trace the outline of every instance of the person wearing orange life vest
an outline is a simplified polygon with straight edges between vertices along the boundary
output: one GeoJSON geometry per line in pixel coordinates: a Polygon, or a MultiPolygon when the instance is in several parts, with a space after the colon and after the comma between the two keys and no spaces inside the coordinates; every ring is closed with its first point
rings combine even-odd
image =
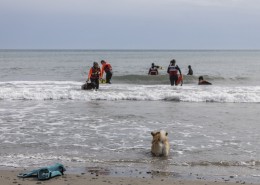
{"type": "Polygon", "coordinates": [[[94,62],[93,65],[94,66],[90,68],[88,76],[87,83],[90,79],[91,83],[93,83],[95,87],[95,89],[99,89],[99,80],[101,77],[101,70],[97,62],[94,62]]]}
{"type": "Polygon", "coordinates": [[[111,84],[110,80],[111,80],[113,74],[112,71],[112,66],[107,62],[103,60],[101,60],[102,67],[101,74],[101,78],[103,78],[104,71],[106,74],[106,83],[107,83],[111,84]]]}
{"type": "Polygon", "coordinates": [[[154,63],[152,63],[151,68],[149,70],[148,75],[158,75],[158,70],[159,66],[155,66],[154,63]]]}
{"type": "Polygon", "coordinates": [[[177,64],[176,66],[176,62],[174,58],[173,61],[172,59],[168,68],[167,73],[168,73],[170,78],[171,86],[178,85],[177,83],[178,81],[178,72],[179,72],[181,76],[182,74],[180,68],[179,68],[177,64]]]}

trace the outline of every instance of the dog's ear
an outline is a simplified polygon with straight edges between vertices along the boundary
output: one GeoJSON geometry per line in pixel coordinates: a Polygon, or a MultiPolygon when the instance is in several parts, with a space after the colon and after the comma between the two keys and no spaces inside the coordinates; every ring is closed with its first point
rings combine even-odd
{"type": "Polygon", "coordinates": [[[160,135],[160,132],[151,132],[151,134],[153,137],[157,135],[160,135]]]}

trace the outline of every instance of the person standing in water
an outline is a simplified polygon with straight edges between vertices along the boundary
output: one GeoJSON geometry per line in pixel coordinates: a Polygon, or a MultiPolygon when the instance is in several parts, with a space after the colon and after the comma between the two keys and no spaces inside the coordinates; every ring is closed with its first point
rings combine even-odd
{"type": "Polygon", "coordinates": [[[193,71],[190,65],[188,67],[188,74],[186,75],[193,75],[193,71]]]}
{"type": "Polygon", "coordinates": [[[99,89],[99,80],[101,77],[101,71],[99,66],[97,62],[94,62],[93,65],[94,66],[90,68],[88,76],[87,83],[90,79],[91,83],[93,83],[96,90],[99,89]]]}
{"type": "Polygon", "coordinates": [[[171,84],[171,86],[178,85],[178,72],[179,72],[181,76],[182,74],[180,68],[179,68],[177,64],[176,66],[176,62],[174,58],[173,61],[172,59],[168,68],[167,72],[169,75],[170,80],[171,84]]]}
{"type": "Polygon", "coordinates": [[[158,70],[159,66],[155,66],[154,63],[152,63],[151,68],[149,70],[148,75],[158,75],[158,70]]]}
{"type": "Polygon", "coordinates": [[[112,71],[112,66],[107,62],[103,60],[101,60],[102,67],[101,72],[101,78],[103,78],[104,71],[106,74],[106,83],[107,83],[111,84],[110,80],[111,80],[113,74],[112,71]]]}

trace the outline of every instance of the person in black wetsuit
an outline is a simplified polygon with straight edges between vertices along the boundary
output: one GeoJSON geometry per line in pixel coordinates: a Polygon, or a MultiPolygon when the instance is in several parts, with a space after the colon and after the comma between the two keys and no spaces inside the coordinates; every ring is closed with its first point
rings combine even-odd
{"type": "Polygon", "coordinates": [[[199,79],[198,85],[213,85],[211,83],[205,80],[204,80],[203,76],[200,76],[199,79]]]}
{"type": "Polygon", "coordinates": [[[193,75],[193,71],[190,65],[188,67],[189,70],[187,75],[193,75]]]}

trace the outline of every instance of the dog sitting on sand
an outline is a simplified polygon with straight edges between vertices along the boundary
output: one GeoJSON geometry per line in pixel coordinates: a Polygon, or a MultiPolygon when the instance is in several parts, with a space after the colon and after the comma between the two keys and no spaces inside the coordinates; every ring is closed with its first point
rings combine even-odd
{"type": "Polygon", "coordinates": [[[168,139],[168,133],[162,130],[158,132],[151,132],[151,134],[153,137],[151,149],[152,154],[155,156],[168,156],[169,154],[170,147],[168,139]]]}

